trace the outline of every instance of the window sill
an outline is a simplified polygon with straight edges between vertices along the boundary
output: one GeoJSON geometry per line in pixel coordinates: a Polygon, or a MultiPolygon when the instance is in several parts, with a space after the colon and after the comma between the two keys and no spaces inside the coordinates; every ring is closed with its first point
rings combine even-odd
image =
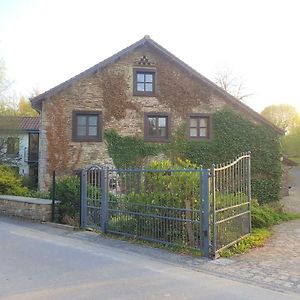
{"type": "Polygon", "coordinates": [[[156,93],[154,92],[142,92],[134,91],[133,94],[133,96],[149,97],[156,97],[156,93]]]}
{"type": "Polygon", "coordinates": [[[72,142],[102,142],[102,139],[98,138],[94,139],[88,138],[72,138],[72,142]]]}

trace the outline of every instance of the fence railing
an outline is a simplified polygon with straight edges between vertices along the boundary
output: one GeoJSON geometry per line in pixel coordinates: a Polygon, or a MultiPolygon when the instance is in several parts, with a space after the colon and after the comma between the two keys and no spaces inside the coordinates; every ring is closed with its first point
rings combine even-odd
{"type": "Polygon", "coordinates": [[[251,184],[250,171],[251,167],[250,162],[250,153],[245,153],[234,160],[220,165],[213,165],[211,169],[211,189],[210,187],[212,202],[211,201],[212,211],[212,252],[214,255],[226,248],[238,242],[238,241],[251,233],[251,184]]]}
{"type": "Polygon", "coordinates": [[[214,256],[223,249],[229,246],[250,233],[251,229],[250,201],[251,197],[250,174],[250,154],[246,153],[233,161],[226,164],[214,166],[210,169],[197,168],[193,169],[181,169],[177,168],[161,170],[153,169],[110,169],[94,166],[82,171],[81,176],[81,226],[100,229],[104,232],[116,233],[121,235],[135,237],[160,243],[186,247],[202,251],[205,256],[214,256]]]}
{"type": "Polygon", "coordinates": [[[208,197],[208,191],[205,187],[208,181],[208,170],[202,169],[190,169],[156,170],[145,169],[117,170],[108,170],[93,166],[82,173],[83,188],[82,193],[82,225],[95,228],[100,228],[105,232],[115,233],[144,239],[156,242],[193,248],[204,252],[209,247],[208,234],[208,225],[209,215],[208,206],[204,207],[204,199],[208,197]]]}

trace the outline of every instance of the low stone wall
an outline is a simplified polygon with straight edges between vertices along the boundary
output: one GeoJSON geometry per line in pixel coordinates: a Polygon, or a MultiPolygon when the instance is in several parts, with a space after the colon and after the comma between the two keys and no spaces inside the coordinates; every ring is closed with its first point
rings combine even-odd
{"type": "Polygon", "coordinates": [[[51,221],[52,209],[52,201],[50,200],[33,198],[16,196],[4,195],[0,195],[0,215],[19,217],[26,219],[37,221],[51,221]]]}

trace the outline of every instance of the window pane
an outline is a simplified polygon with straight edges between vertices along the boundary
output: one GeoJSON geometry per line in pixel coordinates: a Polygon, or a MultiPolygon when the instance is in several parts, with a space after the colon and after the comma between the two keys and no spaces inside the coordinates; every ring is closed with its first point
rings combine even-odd
{"type": "Polygon", "coordinates": [[[159,136],[162,137],[166,137],[167,135],[167,128],[166,127],[164,128],[159,128],[159,136]]]}
{"type": "Polygon", "coordinates": [[[88,135],[91,136],[97,136],[97,127],[89,127],[88,130],[88,135]]]}
{"type": "Polygon", "coordinates": [[[207,137],[207,128],[200,128],[200,137],[207,137]]]}
{"type": "Polygon", "coordinates": [[[77,129],[77,135],[80,136],[86,136],[86,126],[78,126],[77,129]]]}
{"type": "Polygon", "coordinates": [[[153,84],[151,83],[146,83],[145,85],[147,93],[148,92],[152,92],[153,90],[153,84]]]}
{"type": "Polygon", "coordinates": [[[145,75],[141,73],[137,73],[137,82],[142,82],[142,84],[145,80],[145,75]]]}
{"type": "Polygon", "coordinates": [[[17,155],[19,152],[19,138],[9,137],[7,140],[7,154],[12,155],[17,155]]]}
{"type": "Polygon", "coordinates": [[[137,91],[144,91],[144,83],[138,83],[137,86],[137,91]]]}
{"type": "Polygon", "coordinates": [[[97,116],[90,116],[88,117],[89,125],[93,125],[96,126],[97,124],[97,116]]]}
{"type": "Polygon", "coordinates": [[[149,136],[154,136],[156,133],[156,118],[154,117],[148,117],[148,132],[149,136]]]}
{"type": "Polygon", "coordinates": [[[159,117],[158,120],[158,126],[161,127],[166,127],[166,117],[159,117]]]}
{"type": "Polygon", "coordinates": [[[80,125],[86,125],[86,116],[79,116],[81,115],[77,116],[77,124],[80,125]]]}
{"type": "Polygon", "coordinates": [[[153,81],[153,74],[145,74],[145,81],[148,83],[152,83],[153,81]]]}
{"type": "Polygon", "coordinates": [[[197,129],[195,128],[190,128],[190,137],[197,137],[197,129]]]}
{"type": "Polygon", "coordinates": [[[200,118],[200,127],[207,127],[207,118],[200,118]]]}
{"type": "Polygon", "coordinates": [[[197,118],[190,118],[190,127],[197,127],[197,118]]]}

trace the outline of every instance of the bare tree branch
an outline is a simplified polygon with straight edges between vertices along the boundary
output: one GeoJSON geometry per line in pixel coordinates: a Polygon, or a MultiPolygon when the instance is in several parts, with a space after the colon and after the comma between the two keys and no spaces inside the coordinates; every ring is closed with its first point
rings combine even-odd
{"type": "Polygon", "coordinates": [[[229,68],[225,67],[225,68],[217,72],[215,76],[214,81],[217,85],[236,98],[242,101],[249,97],[253,95],[254,94],[246,94],[245,92],[245,88],[244,81],[242,78],[234,76],[229,68]]]}

